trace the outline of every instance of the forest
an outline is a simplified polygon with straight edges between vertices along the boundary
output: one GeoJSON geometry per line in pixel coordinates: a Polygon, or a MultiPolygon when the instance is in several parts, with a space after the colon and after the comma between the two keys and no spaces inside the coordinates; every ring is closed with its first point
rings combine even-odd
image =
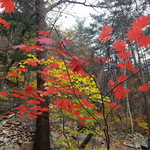
{"type": "MultiPolygon", "coordinates": [[[[150,0],[50,0],[0,0],[0,86],[0,150],[106,150],[150,150],[150,10],[150,0]],[[58,22],[65,13],[68,8],[80,5],[84,6],[85,12],[89,7],[96,11],[94,14],[90,14],[91,21],[88,25],[85,19],[78,18],[75,24],[69,28],[63,30],[58,22]]],[[[67,15],[75,15],[67,10],[67,15]]]]}

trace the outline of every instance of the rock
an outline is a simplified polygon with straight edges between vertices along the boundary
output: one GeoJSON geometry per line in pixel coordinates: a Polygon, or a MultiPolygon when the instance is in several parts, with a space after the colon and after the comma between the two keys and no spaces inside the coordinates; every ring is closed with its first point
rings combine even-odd
{"type": "Polygon", "coordinates": [[[2,132],[7,135],[9,134],[9,131],[7,130],[3,130],[2,132]]]}
{"type": "Polygon", "coordinates": [[[0,143],[0,147],[5,145],[5,143],[0,143]]]}
{"type": "Polygon", "coordinates": [[[33,150],[34,142],[25,142],[21,144],[21,146],[20,150],[33,150]]]}
{"type": "MultiPolygon", "coordinates": [[[[102,143],[102,139],[99,137],[92,137],[89,142],[88,144],[90,144],[94,146],[98,146],[96,147],[101,148],[102,143]]],[[[84,133],[80,133],[75,136],[75,137],[79,142],[83,142],[83,141],[87,136],[88,135],[84,133]]]]}
{"type": "Polygon", "coordinates": [[[140,143],[136,142],[134,144],[134,148],[139,149],[141,149],[141,147],[140,143]]]}
{"type": "Polygon", "coordinates": [[[28,140],[31,141],[33,140],[33,137],[28,137],[28,140]]]}
{"type": "Polygon", "coordinates": [[[57,134],[56,136],[56,132],[55,134],[52,130],[50,133],[53,138],[59,137],[58,136],[57,134]]]}
{"type": "Polygon", "coordinates": [[[6,123],[6,121],[2,121],[0,124],[3,125],[7,124],[6,123]]]}
{"type": "Polygon", "coordinates": [[[102,142],[99,137],[92,137],[89,143],[90,144],[94,146],[98,146],[96,147],[101,148],[102,144],[102,142]]]}
{"type": "Polygon", "coordinates": [[[124,145],[131,148],[135,148],[135,144],[129,143],[124,143],[124,145]]]}
{"type": "Polygon", "coordinates": [[[18,142],[19,144],[23,143],[23,141],[19,139],[18,142]]]}
{"type": "Polygon", "coordinates": [[[148,146],[147,138],[146,138],[142,135],[139,133],[134,133],[136,134],[131,134],[133,135],[129,134],[128,135],[127,134],[126,139],[129,141],[125,143],[127,144],[123,144],[129,147],[141,150],[143,148],[147,148],[148,146]]]}
{"type": "Polygon", "coordinates": [[[19,144],[19,145],[27,141],[33,141],[35,133],[35,129],[34,129],[26,124],[25,122],[23,123],[20,121],[15,121],[7,119],[8,120],[2,121],[0,123],[0,147],[2,146],[6,146],[12,144],[19,144]]]}
{"type": "Polygon", "coordinates": [[[1,146],[3,147],[0,147],[0,150],[4,150],[5,148],[5,146],[1,146]]]}
{"type": "Polygon", "coordinates": [[[127,140],[133,139],[134,137],[134,135],[132,134],[127,134],[125,138],[127,140]]]}
{"type": "Polygon", "coordinates": [[[0,138],[1,143],[2,141],[3,143],[4,138],[2,135],[0,138]]]}
{"type": "Polygon", "coordinates": [[[11,145],[5,146],[4,150],[20,150],[20,146],[17,144],[9,144],[11,145]]]}
{"type": "Polygon", "coordinates": [[[84,133],[80,133],[74,136],[77,140],[82,142],[86,137],[88,135],[84,133]]]}
{"type": "Polygon", "coordinates": [[[3,141],[5,143],[7,143],[9,140],[9,138],[4,138],[3,141]]]}
{"type": "Polygon", "coordinates": [[[8,123],[6,124],[12,124],[14,123],[10,120],[5,121],[8,123]]]}
{"type": "Polygon", "coordinates": [[[148,144],[147,139],[146,139],[144,137],[136,139],[135,144],[136,145],[140,145],[140,147],[145,148],[149,147],[148,146],[148,144]]]}

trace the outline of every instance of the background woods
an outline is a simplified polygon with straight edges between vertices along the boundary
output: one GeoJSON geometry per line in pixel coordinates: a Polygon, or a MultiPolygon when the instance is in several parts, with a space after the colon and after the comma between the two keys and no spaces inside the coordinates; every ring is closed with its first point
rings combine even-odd
{"type": "Polygon", "coordinates": [[[89,142],[93,137],[97,137],[102,140],[98,144],[101,148],[109,149],[118,148],[112,142],[112,136],[114,133],[123,138],[128,136],[129,132],[133,135],[137,132],[147,137],[148,141],[145,148],[150,149],[150,91],[150,78],[149,54],[150,36],[149,31],[150,17],[148,12],[150,1],[122,1],[110,0],[98,2],[83,1],[83,2],[68,0],[52,1],[45,1],[41,0],[31,1],[26,0],[22,1],[1,0],[1,7],[5,10],[1,13],[0,20],[1,25],[0,36],[1,40],[0,45],[0,109],[2,119],[7,113],[14,114],[18,117],[24,117],[30,120],[36,119],[36,128],[34,142],[34,150],[48,150],[52,149],[52,132],[58,125],[64,138],[55,142],[56,145],[64,147],[67,149],[94,149],[94,147],[90,147],[89,142]],[[91,15],[93,21],[89,26],[85,25],[85,20],[78,20],[73,29],[62,30],[57,26],[57,21],[63,13],[67,7],[74,4],[92,8],[97,10],[101,10],[101,13],[91,15]],[[79,134],[85,134],[84,140],[80,141],[78,139],[79,134]],[[103,140],[104,147],[100,146],[103,140]]]}

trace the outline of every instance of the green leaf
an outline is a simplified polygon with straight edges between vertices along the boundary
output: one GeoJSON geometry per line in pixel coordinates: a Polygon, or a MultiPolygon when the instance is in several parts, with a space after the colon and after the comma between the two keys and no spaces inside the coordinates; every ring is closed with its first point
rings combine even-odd
{"type": "Polygon", "coordinates": [[[69,134],[71,135],[75,135],[79,133],[79,132],[74,131],[70,131],[69,134]]]}
{"type": "Polygon", "coordinates": [[[74,139],[63,139],[61,140],[55,141],[54,144],[62,144],[64,142],[70,142],[74,139]]]}
{"type": "Polygon", "coordinates": [[[72,146],[70,146],[68,150],[81,150],[78,148],[76,148],[72,146]]]}
{"type": "Polygon", "coordinates": [[[86,130],[85,132],[88,133],[93,133],[91,134],[96,135],[96,133],[95,132],[90,130],[86,130]]]}

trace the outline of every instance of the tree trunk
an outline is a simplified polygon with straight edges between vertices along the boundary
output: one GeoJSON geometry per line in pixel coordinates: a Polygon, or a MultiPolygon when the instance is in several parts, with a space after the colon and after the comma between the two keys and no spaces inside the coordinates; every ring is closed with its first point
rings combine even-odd
{"type": "MultiPolygon", "coordinates": [[[[50,131],[49,116],[49,112],[43,112],[42,115],[38,115],[37,119],[36,120],[36,128],[35,139],[34,150],[50,150],[50,131]]],[[[37,90],[44,90],[44,88],[43,84],[45,83],[43,75],[39,74],[37,74],[37,90]]],[[[40,106],[44,108],[48,108],[49,107],[48,98],[49,97],[44,96],[45,101],[41,103],[41,105],[40,106]]],[[[45,57],[43,56],[47,54],[44,52],[38,52],[37,55],[38,56],[40,56],[40,58],[38,57],[38,59],[44,58],[45,57]]],[[[40,70],[44,70],[42,69],[46,66],[42,65],[39,65],[38,68],[40,70]]]]}
{"type": "MultiPolygon", "coordinates": [[[[49,112],[43,112],[43,114],[38,116],[36,120],[36,130],[35,137],[34,150],[50,150],[50,133],[49,116],[49,112]]],[[[35,4],[36,10],[37,24],[36,22],[37,27],[37,31],[45,31],[46,24],[45,19],[46,14],[45,13],[44,0],[36,0],[35,4]]],[[[43,84],[45,83],[43,75],[37,73],[37,90],[40,90],[44,91],[44,87],[43,84]]],[[[39,60],[43,59],[47,59],[46,52],[47,51],[37,51],[37,57],[39,60]]],[[[42,97],[46,100],[43,102],[42,102],[40,106],[46,108],[50,107],[49,106],[48,101],[48,97],[42,97]]],[[[41,71],[47,66],[41,64],[38,65],[38,70],[42,70],[41,71]]]]}
{"type": "MultiPolygon", "coordinates": [[[[144,91],[143,93],[143,97],[145,104],[147,119],[149,133],[148,142],[148,149],[146,150],[150,150],[150,96],[149,91],[144,91]]],[[[139,50],[137,44],[136,47],[137,57],[138,55],[137,59],[138,57],[138,63],[137,63],[135,55],[134,54],[134,58],[133,56],[136,65],[138,69],[141,69],[142,68],[142,64],[140,55],[139,50]]],[[[141,86],[146,85],[146,83],[144,73],[142,70],[138,75],[139,82],[141,86]]],[[[133,49],[131,46],[131,48],[133,54],[133,49]]]]}

